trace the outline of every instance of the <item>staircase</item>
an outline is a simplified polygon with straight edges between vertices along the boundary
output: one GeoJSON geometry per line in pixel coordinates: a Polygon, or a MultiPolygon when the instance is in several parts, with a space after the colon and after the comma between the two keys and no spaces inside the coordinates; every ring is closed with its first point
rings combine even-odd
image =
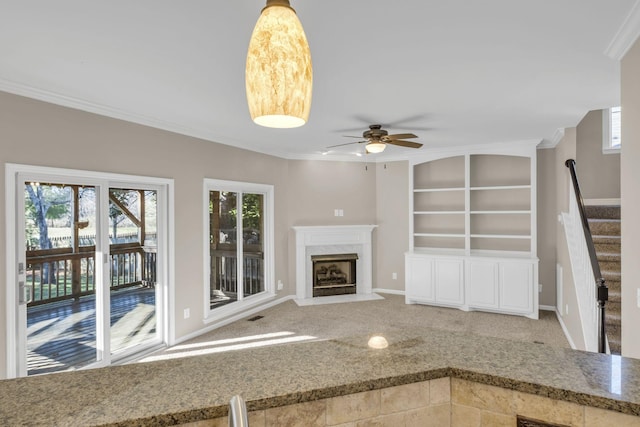
{"type": "Polygon", "coordinates": [[[609,300],[606,304],[605,326],[611,354],[621,354],[621,233],[620,206],[585,206],[587,216],[594,243],[601,272],[609,289],[609,300]]]}

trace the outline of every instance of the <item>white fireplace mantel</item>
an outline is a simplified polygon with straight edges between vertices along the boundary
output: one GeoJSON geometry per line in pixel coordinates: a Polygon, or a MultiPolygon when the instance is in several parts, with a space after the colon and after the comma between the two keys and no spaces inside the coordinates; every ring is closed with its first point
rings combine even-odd
{"type": "Polygon", "coordinates": [[[296,241],[296,296],[298,300],[307,300],[313,298],[312,283],[312,270],[311,255],[319,255],[350,252],[358,254],[356,277],[356,295],[370,295],[372,291],[372,231],[378,225],[335,225],[333,226],[294,226],[296,241]]]}

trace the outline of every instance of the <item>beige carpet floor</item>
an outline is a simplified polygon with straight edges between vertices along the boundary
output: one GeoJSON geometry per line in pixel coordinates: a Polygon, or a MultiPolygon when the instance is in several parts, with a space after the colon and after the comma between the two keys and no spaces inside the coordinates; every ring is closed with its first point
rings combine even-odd
{"type": "Polygon", "coordinates": [[[403,295],[380,294],[384,299],[372,301],[317,305],[300,307],[293,301],[288,301],[207,333],[171,348],[165,349],[143,359],[143,361],[226,351],[254,346],[277,345],[306,340],[322,340],[347,337],[380,334],[391,337],[394,332],[405,332],[409,330],[422,329],[427,333],[430,328],[521,341],[533,342],[556,347],[570,347],[554,312],[540,310],[540,318],[536,320],[515,316],[474,311],[466,312],[456,309],[419,305],[405,305],[403,295]]]}

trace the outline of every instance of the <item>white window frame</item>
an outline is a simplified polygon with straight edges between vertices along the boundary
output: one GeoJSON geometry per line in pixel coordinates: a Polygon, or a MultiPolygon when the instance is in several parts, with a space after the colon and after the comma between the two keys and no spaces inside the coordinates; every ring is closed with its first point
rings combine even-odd
{"type": "Polygon", "coordinates": [[[604,154],[620,154],[621,150],[621,142],[614,146],[613,143],[612,120],[611,120],[613,108],[621,108],[619,107],[613,107],[611,108],[603,109],[602,112],[603,145],[602,150],[604,154]]]}
{"type": "MultiPolygon", "coordinates": [[[[203,264],[204,293],[203,297],[204,307],[204,323],[206,324],[240,313],[276,297],[275,291],[274,242],[274,185],[221,180],[205,178],[203,186],[203,251],[204,255],[203,264]],[[245,296],[240,300],[211,310],[209,301],[210,273],[209,216],[209,191],[221,191],[238,193],[241,198],[242,193],[260,194],[264,195],[264,204],[263,208],[264,222],[263,242],[264,246],[264,259],[265,291],[249,296],[245,296]]],[[[242,254],[242,245],[238,244],[238,255],[242,254]]]]}

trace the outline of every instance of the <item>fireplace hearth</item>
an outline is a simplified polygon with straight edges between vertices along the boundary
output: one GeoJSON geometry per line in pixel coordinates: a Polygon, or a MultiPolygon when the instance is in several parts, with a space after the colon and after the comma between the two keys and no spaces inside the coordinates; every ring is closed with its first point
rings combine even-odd
{"type": "Polygon", "coordinates": [[[356,262],[359,256],[355,253],[349,254],[335,254],[311,255],[312,265],[313,289],[313,297],[318,297],[336,295],[356,294],[356,262]]]}

